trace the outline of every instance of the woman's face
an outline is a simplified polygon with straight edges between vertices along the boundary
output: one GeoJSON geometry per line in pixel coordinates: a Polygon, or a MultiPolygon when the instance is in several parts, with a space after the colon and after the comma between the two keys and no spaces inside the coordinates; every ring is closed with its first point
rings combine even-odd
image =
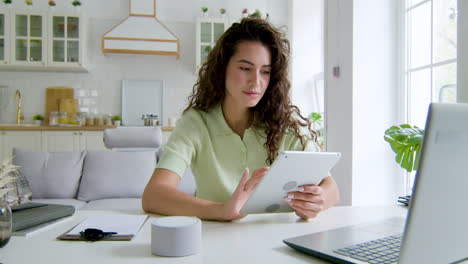
{"type": "Polygon", "coordinates": [[[245,41],[238,44],[236,51],[230,59],[226,69],[226,78],[225,82],[226,90],[225,103],[228,103],[240,108],[247,108],[254,107],[260,100],[263,96],[269,84],[271,68],[271,57],[270,50],[261,43],[252,41],[245,41]]]}

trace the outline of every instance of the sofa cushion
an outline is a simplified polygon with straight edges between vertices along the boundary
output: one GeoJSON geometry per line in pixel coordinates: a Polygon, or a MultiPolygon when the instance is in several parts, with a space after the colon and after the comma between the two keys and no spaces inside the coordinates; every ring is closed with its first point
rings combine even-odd
{"type": "Polygon", "coordinates": [[[82,209],[83,210],[123,210],[127,211],[128,210],[132,210],[143,211],[142,208],[142,202],[141,198],[115,198],[111,199],[106,199],[94,200],[87,203],[82,209]]]}
{"type": "Polygon", "coordinates": [[[155,168],[156,162],[156,156],[154,151],[128,152],[105,151],[88,151],[85,159],[82,177],[78,195],[78,199],[84,201],[113,198],[137,198],[141,197],[145,187],[151,176],[155,168]]]}
{"type": "Polygon", "coordinates": [[[13,163],[18,166],[20,171],[27,179],[32,191],[32,198],[75,198],[77,193],[78,188],[83,166],[83,161],[86,154],[86,151],[76,152],[53,152],[29,151],[15,148],[13,151],[14,155],[13,163]]]}

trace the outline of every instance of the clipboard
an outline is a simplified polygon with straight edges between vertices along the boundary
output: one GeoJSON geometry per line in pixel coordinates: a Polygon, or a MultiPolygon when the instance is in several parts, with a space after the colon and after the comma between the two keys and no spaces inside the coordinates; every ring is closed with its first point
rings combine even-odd
{"type": "Polygon", "coordinates": [[[105,232],[115,232],[117,233],[99,240],[97,241],[129,241],[136,235],[143,225],[148,217],[147,215],[118,215],[112,214],[110,215],[104,215],[90,216],[66,232],[57,237],[58,240],[79,241],[89,241],[80,235],[80,231],[83,231],[89,228],[99,229],[105,232]]]}

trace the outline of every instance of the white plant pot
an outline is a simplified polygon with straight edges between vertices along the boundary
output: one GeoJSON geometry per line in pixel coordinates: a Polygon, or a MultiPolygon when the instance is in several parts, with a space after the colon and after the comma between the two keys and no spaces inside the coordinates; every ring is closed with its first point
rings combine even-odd
{"type": "Polygon", "coordinates": [[[113,122],[114,126],[118,126],[117,127],[121,125],[121,121],[119,120],[114,120],[113,122]]]}
{"type": "Polygon", "coordinates": [[[41,126],[42,124],[42,120],[33,120],[34,125],[41,126]]]}

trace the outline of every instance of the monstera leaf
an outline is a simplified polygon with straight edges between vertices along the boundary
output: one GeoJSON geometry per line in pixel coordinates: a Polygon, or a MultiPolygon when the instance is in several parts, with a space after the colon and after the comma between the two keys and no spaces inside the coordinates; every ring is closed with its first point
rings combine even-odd
{"type": "Polygon", "coordinates": [[[418,168],[421,146],[424,133],[424,130],[416,126],[412,126],[407,124],[404,124],[399,126],[393,126],[386,130],[384,137],[385,141],[389,142],[392,149],[396,155],[396,162],[403,168],[410,173],[418,168]]]}

